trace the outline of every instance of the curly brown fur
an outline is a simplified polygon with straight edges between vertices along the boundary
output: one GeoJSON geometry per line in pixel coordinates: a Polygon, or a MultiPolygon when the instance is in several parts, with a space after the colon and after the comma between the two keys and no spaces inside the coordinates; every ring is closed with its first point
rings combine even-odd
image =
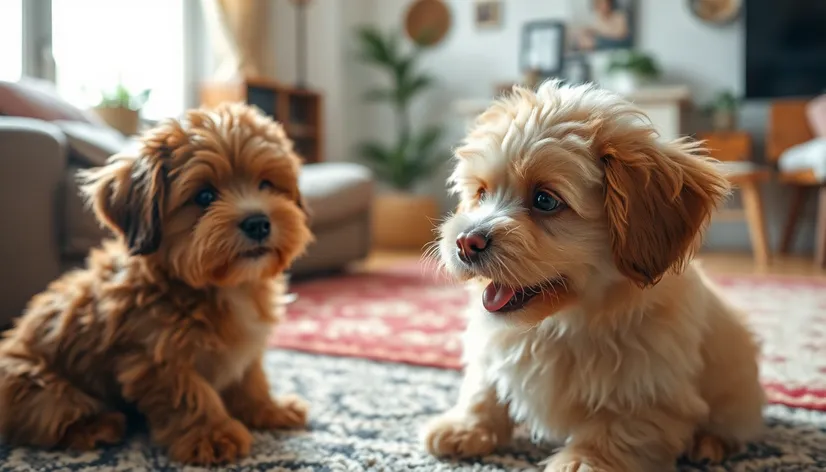
{"type": "Polygon", "coordinates": [[[168,448],[172,458],[181,462],[208,464],[231,461],[249,453],[252,438],[248,428],[296,427],[305,424],[307,406],[297,397],[272,398],[260,363],[267,337],[279,317],[273,303],[281,287],[279,274],[303,251],[311,238],[296,181],[300,163],[281,127],[248,106],[236,104],[190,112],[184,121],[168,120],[147,133],[137,155],[114,155],[106,166],[82,173],[83,190],[98,219],[118,236],[90,254],[86,267],[64,275],[31,301],[26,312],[0,343],[0,435],[12,444],[85,449],[122,440],[128,408],[135,408],[146,417],[153,439],[168,448]],[[252,214],[269,220],[272,230],[262,239],[247,235],[239,224],[252,214]],[[207,188],[216,198],[207,206],[197,196],[207,188]]]}

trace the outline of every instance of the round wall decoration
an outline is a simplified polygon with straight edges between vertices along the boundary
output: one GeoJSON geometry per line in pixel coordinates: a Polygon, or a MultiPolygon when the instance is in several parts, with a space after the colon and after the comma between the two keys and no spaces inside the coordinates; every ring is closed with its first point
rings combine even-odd
{"type": "Polygon", "coordinates": [[[416,0],[410,6],[407,11],[405,18],[405,27],[408,37],[414,42],[420,46],[428,47],[436,45],[443,40],[450,28],[451,22],[451,17],[449,7],[441,0],[416,0]]]}
{"type": "Polygon", "coordinates": [[[688,0],[690,9],[696,17],[707,23],[715,25],[726,25],[737,19],[742,9],[742,0],[688,0]]]}

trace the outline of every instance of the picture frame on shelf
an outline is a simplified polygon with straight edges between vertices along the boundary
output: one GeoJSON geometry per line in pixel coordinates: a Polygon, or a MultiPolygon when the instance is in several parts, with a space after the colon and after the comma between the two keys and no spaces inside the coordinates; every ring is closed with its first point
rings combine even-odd
{"type": "Polygon", "coordinates": [[[558,76],[562,73],[564,66],[565,25],[562,21],[550,20],[527,22],[522,27],[522,36],[520,56],[520,68],[523,74],[532,71],[544,78],[558,76]]]}
{"type": "Polygon", "coordinates": [[[479,29],[489,29],[501,27],[502,23],[503,8],[504,6],[502,0],[475,0],[473,4],[475,25],[479,29]]]}

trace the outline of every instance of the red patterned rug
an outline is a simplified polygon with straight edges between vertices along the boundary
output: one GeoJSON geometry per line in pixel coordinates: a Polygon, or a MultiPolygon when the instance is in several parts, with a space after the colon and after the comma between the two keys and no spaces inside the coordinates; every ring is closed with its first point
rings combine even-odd
{"type": "MultiPolygon", "coordinates": [[[[425,274],[417,264],[399,268],[366,274],[357,274],[294,284],[292,290],[299,296],[297,301],[289,306],[287,321],[278,328],[272,344],[277,347],[333,355],[350,356],[454,369],[460,368],[461,345],[459,336],[464,326],[463,310],[468,300],[464,287],[425,274]]],[[[714,277],[731,301],[748,311],[754,329],[763,341],[762,378],[771,402],[826,411],[826,282],[796,278],[756,277],[714,277]]]]}

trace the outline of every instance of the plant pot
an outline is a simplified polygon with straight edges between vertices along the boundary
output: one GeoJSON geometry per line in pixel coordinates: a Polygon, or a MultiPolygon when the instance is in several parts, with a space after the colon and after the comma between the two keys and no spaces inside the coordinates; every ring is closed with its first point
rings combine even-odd
{"type": "Polygon", "coordinates": [[[712,116],[713,124],[714,129],[718,131],[730,131],[736,128],[737,122],[737,117],[735,113],[731,111],[715,111],[712,116]]]}
{"type": "Polygon", "coordinates": [[[124,135],[129,136],[137,134],[139,128],[140,118],[140,113],[139,111],[121,107],[96,107],[94,110],[106,124],[119,131],[124,135]]]}
{"type": "Polygon", "coordinates": [[[420,250],[436,237],[433,231],[437,220],[440,216],[439,205],[433,197],[404,193],[388,193],[377,196],[373,203],[372,225],[373,244],[378,248],[387,249],[420,250]]]}
{"type": "Polygon", "coordinates": [[[610,73],[607,77],[608,83],[605,87],[619,94],[630,94],[638,90],[650,82],[647,78],[642,77],[632,72],[626,71],[618,71],[610,73]]]}

